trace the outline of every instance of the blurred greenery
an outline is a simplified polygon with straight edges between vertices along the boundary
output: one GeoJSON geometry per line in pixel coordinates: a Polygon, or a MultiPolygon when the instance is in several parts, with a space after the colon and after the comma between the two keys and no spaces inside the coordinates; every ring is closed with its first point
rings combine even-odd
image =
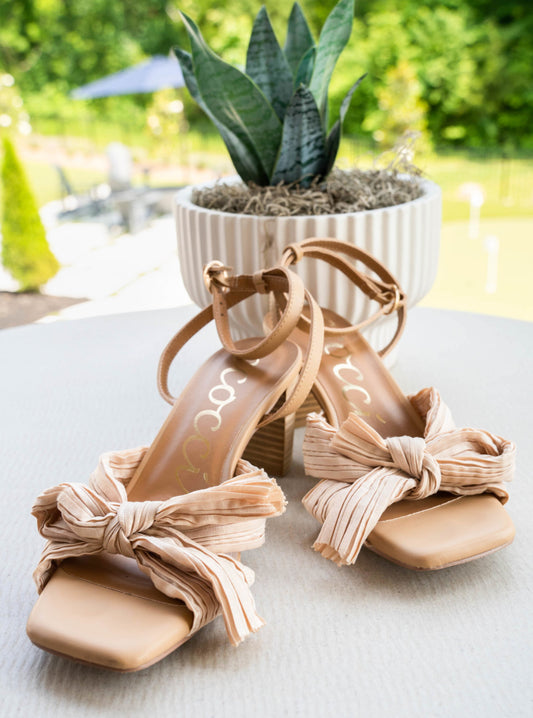
{"type": "MultiPolygon", "coordinates": [[[[338,164],[370,166],[376,156],[407,128],[420,130],[429,150],[417,160],[427,176],[440,184],[443,194],[443,239],[439,278],[426,303],[460,309],[468,308],[531,320],[531,303],[524,302],[523,289],[528,284],[532,258],[531,221],[533,214],[533,14],[529,0],[357,0],[352,37],[333,76],[330,95],[333,112],[356,77],[368,72],[348,112],[338,164]],[[501,238],[499,292],[488,296],[484,287],[486,252],[483,242],[487,234],[501,238]],[[469,203],[464,182],[479,184],[484,192],[479,239],[469,239],[469,203]]],[[[109,142],[119,140],[130,147],[138,167],[151,166],[150,184],[177,185],[189,180],[179,173],[184,168],[206,169],[214,176],[233,172],[222,141],[185,90],[84,101],[71,100],[70,90],[159,53],[166,55],[175,44],[186,41],[177,8],[196,18],[209,44],[229,62],[243,65],[252,22],[262,0],[235,0],[227,6],[207,0],[49,0],[0,0],[0,128],[19,133],[16,144],[39,207],[62,196],[58,173],[52,162],[61,164],[74,187],[87,188],[107,180],[104,149],[109,142]],[[183,113],[168,113],[171,102],[183,103],[183,113]]],[[[301,0],[315,35],[337,0],[301,0]]],[[[265,0],[276,31],[281,41],[291,4],[279,0],[265,0]]],[[[0,182],[0,220],[4,204],[0,182]]]]}
{"type": "Polygon", "coordinates": [[[386,73],[386,83],[377,91],[378,110],[366,117],[363,126],[374,130],[373,135],[383,149],[393,149],[398,142],[398,138],[415,132],[418,136],[416,146],[418,153],[426,154],[430,147],[427,123],[427,105],[421,98],[421,84],[418,80],[415,69],[407,59],[401,59],[397,65],[388,69],[386,73]]]}
{"type": "MultiPolygon", "coordinates": [[[[425,0],[358,0],[352,37],[334,75],[331,90],[332,104],[338,104],[355,78],[364,72],[369,72],[352,103],[339,156],[339,165],[368,164],[406,128],[420,130],[435,150],[419,158],[423,170],[444,188],[444,220],[462,220],[468,218],[468,202],[459,197],[459,187],[466,179],[483,185],[486,198],[481,214],[486,217],[531,216],[533,204],[531,191],[533,136],[533,17],[529,0],[425,0]]],[[[184,89],[88,101],[70,100],[70,90],[156,53],[166,54],[176,42],[186,40],[177,7],[195,16],[208,42],[231,63],[244,63],[248,35],[261,0],[235,0],[228,8],[203,0],[143,0],[137,4],[119,0],[0,0],[0,77],[9,72],[16,80],[15,88],[4,85],[0,97],[0,126],[7,113],[12,116],[12,128],[22,121],[26,132],[30,123],[34,131],[21,140],[26,165],[40,205],[61,195],[56,170],[37,154],[45,136],[57,138],[62,151],[56,161],[64,163],[73,185],[89,186],[106,180],[105,172],[69,159],[101,153],[109,142],[119,140],[130,147],[138,164],[165,162],[169,168],[180,165],[209,168],[217,174],[232,171],[222,141],[184,89]],[[168,114],[169,105],[183,103],[183,113],[168,114]]],[[[302,4],[316,35],[336,0],[305,0],[302,4]]],[[[281,41],[290,6],[280,0],[268,0],[267,7],[281,41]]],[[[171,184],[174,178],[168,172],[162,180],[152,173],[152,182],[171,184]]]]}
{"type": "MultiPolygon", "coordinates": [[[[467,220],[470,212],[469,204],[460,191],[463,182],[473,182],[482,186],[486,198],[480,214],[485,218],[533,217],[533,157],[525,155],[508,158],[478,153],[466,150],[427,155],[422,168],[426,176],[439,184],[443,193],[443,218],[444,222],[467,220]]],[[[232,173],[231,163],[227,157],[223,143],[216,134],[207,135],[192,129],[187,136],[188,161],[195,166],[202,166],[216,173],[232,173]]],[[[49,162],[26,158],[24,164],[39,206],[61,197],[61,189],[57,169],[49,162]]],[[[339,157],[340,165],[346,167],[355,164],[370,167],[375,159],[366,146],[347,138],[342,141],[339,157]]],[[[106,181],[106,171],[68,163],[65,170],[73,186],[89,187],[106,181]]],[[[174,175],[168,167],[161,178],[156,170],[150,174],[150,183],[155,186],[160,185],[181,184],[177,166],[174,175]]],[[[3,190],[0,186],[0,208],[3,190]]],[[[72,156],[77,156],[78,146],[72,156]]]]}
{"type": "MultiPolygon", "coordinates": [[[[395,69],[409,67],[415,79],[418,108],[428,109],[424,119],[434,145],[518,148],[533,148],[533,84],[530,77],[533,64],[533,17],[530,0],[510,0],[504,4],[491,0],[392,0],[358,0],[352,37],[334,76],[331,91],[332,105],[337,106],[353,81],[365,71],[370,74],[361,87],[346,120],[346,134],[370,137],[379,132],[375,120],[383,111],[380,105],[395,69]]],[[[229,61],[243,64],[252,21],[261,4],[260,0],[234,0],[229,7],[217,6],[209,0],[144,0],[135,4],[122,0],[0,0],[0,70],[14,75],[36,131],[48,134],[77,134],[82,127],[105,135],[102,118],[110,125],[121,125],[125,134],[142,132],[146,108],[151,100],[149,94],[84,102],[68,100],[69,90],[134,63],[153,53],[167,54],[176,41],[185,42],[185,35],[178,16],[178,7],[196,18],[208,42],[229,61]]],[[[302,5],[316,33],[336,0],[306,0],[302,5]]],[[[275,28],[280,34],[290,9],[283,0],[270,0],[266,3],[275,28]]],[[[412,111],[413,96],[395,96],[395,116],[404,125],[412,111]]],[[[182,94],[187,122],[192,126],[203,121],[201,112],[182,94]]]]}
{"type": "Polygon", "coordinates": [[[12,143],[8,137],[3,137],[4,156],[1,175],[3,190],[2,204],[3,208],[1,228],[2,232],[2,264],[18,282],[22,291],[36,291],[59,271],[59,264],[49,247],[44,226],[39,215],[37,204],[23,167],[18,158],[12,143]]]}

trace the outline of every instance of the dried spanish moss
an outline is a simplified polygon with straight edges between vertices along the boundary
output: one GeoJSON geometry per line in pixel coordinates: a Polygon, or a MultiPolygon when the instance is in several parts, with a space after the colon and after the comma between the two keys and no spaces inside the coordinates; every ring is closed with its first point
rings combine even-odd
{"type": "Polygon", "coordinates": [[[420,197],[422,192],[418,176],[404,177],[394,167],[385,169],[358,170],[334,170],[325,182],[320,183],[316,182],[308,188],[301,188],[298,184],[261,187],[253,184],[226,184],[221,182],[212,187],[194,191],[192,198],[194,203],[204,208],[239,214],[270,216],[320,215],[344,213],[376,209],[401,204],[420,197]]]}

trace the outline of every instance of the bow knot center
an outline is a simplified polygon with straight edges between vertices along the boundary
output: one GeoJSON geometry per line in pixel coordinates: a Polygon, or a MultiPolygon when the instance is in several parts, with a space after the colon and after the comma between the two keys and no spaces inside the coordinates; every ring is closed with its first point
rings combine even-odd
{"type": "Polygon", "coordinates": [[[416,486],[411,490],[406,498],[415,499],[424,498],[438,491],[440,486],[441,478],[440,466],[435,458],[428,450],[425,440],[420,437],[398,436],[385,439],[386,444],[394,466],[416,481],[416,486]]]}
{"type": "Polygon", "coordinates": [[[144,532],[153,526],[157,510],[161,502],[157,501],[147,501],[143,502],[124,502],[116,505],[116,511],[111,514],[102,536],[102,549],[110,553],[119,554],[134,558],[134,551],[130,541],[137,535],[144,532]]]}

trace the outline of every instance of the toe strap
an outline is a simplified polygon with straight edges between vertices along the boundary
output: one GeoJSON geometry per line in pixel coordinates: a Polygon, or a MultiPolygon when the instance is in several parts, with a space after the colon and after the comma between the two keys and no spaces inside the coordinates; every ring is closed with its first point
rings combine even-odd
{"type": "Polygon", "coordinates": [[[63,559],[107,552],[133,558],[161,592],[173,598],[182,600],[193,614],[192,633],[222,613],[230,641],[236,646],[249,633],[258,630],[264,623],[257,613],[250,589],[254,576],[252,571],[224,551],[237,552],[257,546],[263,542],[266,518],[282,513],[285,506],[284,496],[277,484],[261,470],[244,461],[239,462],[236,477],[221,484],[163,501],[128,502],[126,487],[147,450],[142,448],[130,451],[109,453],[102,456],[98,467],[91,477],[88,485],[65,483],[47,490],[37,498],[32,511],[37,520],[39,532],[48,540],[34,575],[40,593],[59,564],[63,559]]]}
{"type": "Polygon", "coordinates": [[[323,524],[313,548],[340,565],[354,563],[363,544],[388,506],[403,499],[415,500],[426,498],[441,490],[460,495],[468,495],[492,492],[504,503],[508,497],[506,483],[511,481],[514,469],[515,447],[513,443],[482,430],[468,428],[457,429],[446,406],[435,389],[424,389],[409,399],[425,423],[424,437],[405,436],[385,438],[353,412],[337,431],[327,423],[323,417],[316,414],[309,415],[303,449],[306,473],[321,480],[303,499],[304,507],[323,524]]]}

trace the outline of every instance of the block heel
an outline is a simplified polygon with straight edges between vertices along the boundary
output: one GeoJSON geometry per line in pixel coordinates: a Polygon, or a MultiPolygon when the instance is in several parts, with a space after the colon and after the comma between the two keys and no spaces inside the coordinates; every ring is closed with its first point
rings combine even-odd
{"type": "Polygon", "coordinates": [[[257,430],[250,440],[244,452],[243,457],[247,461],[261,465],[268,473],[277,476],[284,476],[290,470],[292,459],[293,439],[297,413],[295,413],[277,420],[257,430]]]}
{"type": "Polygon", "coordinates": [[[310,392],[307,398],[296,412],[295,417],[295,428],[303,427],[306,426],[306,421],[307,415],[314,412],[319,413],[323,410],[314,394],[310,392]]]}

